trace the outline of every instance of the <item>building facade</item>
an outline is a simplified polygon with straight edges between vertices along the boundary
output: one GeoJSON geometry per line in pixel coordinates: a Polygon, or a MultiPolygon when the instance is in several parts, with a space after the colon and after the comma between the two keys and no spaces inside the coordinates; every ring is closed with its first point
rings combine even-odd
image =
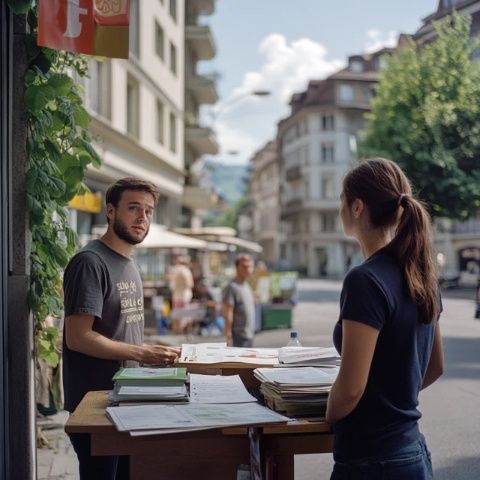
{"type": "Polygon", "coordinates": [[[289,267],[294,268],[311,277],[326,276],[338,277],[343,275],[348,268],[359,260],[358,246],[344,236],[339,216],[341,187],[343,177],[356,159],[357,134],[364,124],[364,114],[369,110],[379,72],[384,66],[385,56],[391,53],[391,49],[384,49],[370,55],[357,55],[349,57],[347,67],[324,80],[310,82],[306,91],[293,95],[291,102],[291,115],[279,122],[277,136],[280,165],[280,198],[281,218],[285,224],[285,258],[289,267]]]}
{"type": "Polygon", "coordinates": [[[130,16],[130,59],[89,60],[89,78],[81,79],[85,92],[85,102],[92,119],[90,128],[93,139],[93,145],[103,162],[100,169],[90,168],[87,172],[86,183],[94,194],[88,201],[72,201],[71,216],[72,224],[80,236],[82,243],[88,240],[94,224],[105,224],[103,199],[107,185],[121,177],[134,176],[153,181],[160,189],[160,197],[154,221],[167,226],[176,226],[180,213],[183,195],[184,173],[184,111],[185,99],[184,46],[185,28],[184,24],[185,6],[184,0],[168,0],[152,2],[132,0],[130,16]]]}
{"type": "Polygon", "coordinates": [[[284,251],[283,226],[280,221],[280,173],[276,141],[270,141],[254,154],[250,161],[249,196],[252,221],[252,232],[253,240],[262,246],[263,250],[261,257],[271,267],[280,266],[284,251]]]}
{"type": "Polygon", "coordinates": [[[215,74],[205,75],[197,71],[198,62],[212,59],[217,51],[212,33],[208,25],[204,24],[202,18],[213,13],[215,4],[214,0],[186,0],[185,5],[185,144],[184,148],[186,177],[183,195],[182,226],[201,227],[205,211],[215,207],[219,199],[213,189],[199,185],[199,178],[204,168],[201,159],[203,155],[216,155],[218,151],[218,145],[213,131],[210,127],[202,125],[200,121],[200,109],[201,105],[215,104],[218,100],[218,95],[216,89],[215,74]]]}

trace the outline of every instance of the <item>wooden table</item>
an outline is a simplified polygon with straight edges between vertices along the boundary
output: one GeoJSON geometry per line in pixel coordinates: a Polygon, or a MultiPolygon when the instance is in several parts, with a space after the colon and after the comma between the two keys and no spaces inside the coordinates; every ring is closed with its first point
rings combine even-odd
{"type": "MultiPolygon", "coordinates": [[[[91,455],[130,455],[130,480],[149,480],[157,478],[164,480],[235,480],[238,465],[250,463],[249,440],[246,427],[234,427],[194,432],[138,437],[131,437],[127,432],[119,432],[106,416],[107,392],[89,392],[84,398],[67,422],[65,429],[67,433],[88,433],[91,437],[91,455]]],[[[260,426],[262,457],[270,459],[275,466],[275,479],[285,480],[294,478],[294,454],[326,453],[332,451],[333,436],[328,425],[322,422],[312,422],[302,421],[295,424],[272,425],[260,426]]]]}

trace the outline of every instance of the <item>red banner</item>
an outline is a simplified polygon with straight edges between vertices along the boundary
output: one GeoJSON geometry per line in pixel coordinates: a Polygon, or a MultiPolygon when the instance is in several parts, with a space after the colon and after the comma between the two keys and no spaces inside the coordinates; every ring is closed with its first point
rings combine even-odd
{"type": "Polygon", "coordinates": [[[93,55],[100,55],[110,57],[128,58],[129,0],[40,0],[39,5],[38,28],[38,45],[60,50],[64,50],[93,55]]]}

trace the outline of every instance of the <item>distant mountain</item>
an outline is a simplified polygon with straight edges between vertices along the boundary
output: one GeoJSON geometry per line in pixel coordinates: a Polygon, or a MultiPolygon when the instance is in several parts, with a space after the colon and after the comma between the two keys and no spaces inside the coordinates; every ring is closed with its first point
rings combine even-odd
{"type": "Polygon", "coordinates": [[[230,204],[234,204],[245,194],[247,186],[245,179],[247,178],[248,172],[248,165],[227,165],[210,160],[205,161],[205,176],[202,182],[211,186],[230,204]]]}

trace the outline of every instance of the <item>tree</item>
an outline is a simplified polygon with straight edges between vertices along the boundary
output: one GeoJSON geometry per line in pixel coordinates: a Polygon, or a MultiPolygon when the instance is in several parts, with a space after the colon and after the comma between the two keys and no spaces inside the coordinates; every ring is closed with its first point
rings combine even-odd
{"type": "Polygon", "coordinates": [[[245,196],[243,196],[234,204],[228,207],[228,209],[218,215],[211,220],[210,224],[214,226],[227,226],[236,229],[238,228],[238,220],[240,215],[248,208],[249,202],[248,198],[245,196]]]}
{"type": "Polygon", "coordinates": [[[372,103],[372,110],[367,116],[367,126],[363,133],[359,149],[361,157],[382,156],[393,159],[404,169],[411,180],[418,196],[428,204],[433,216],[467,220],[480,206],[480,66],[471,60],[472,54],[480,43],[469,38],[470,20],[455,13],[445,21],[435,25],[437,36],[435,41],[420,48],[412,43],[402,48],[390,59],[377,87],[376,96],[372,103]]]}

